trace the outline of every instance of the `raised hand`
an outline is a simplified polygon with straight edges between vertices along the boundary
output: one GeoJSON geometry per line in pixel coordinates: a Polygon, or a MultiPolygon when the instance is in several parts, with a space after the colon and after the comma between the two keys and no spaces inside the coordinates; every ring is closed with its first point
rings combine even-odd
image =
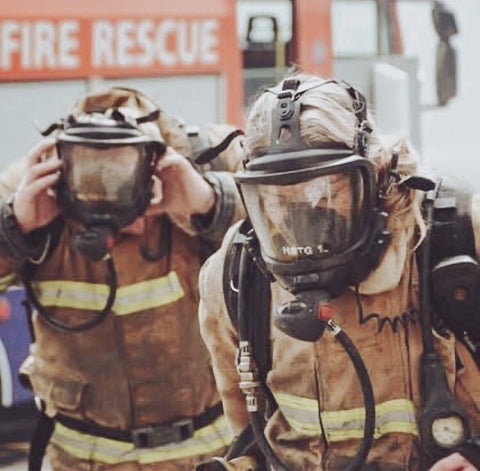
{"type": "Polygon", "coordinates": [[[175,216],[188,217],[194,214],[206,214],[213,206],[215,201],[214,192],[211,187],[195,169],[186,158],[176,152],[173,148],[169,147],[164,155],[159,161],[155,170],[155,175],[160,179],[161,185],[161,194],[154,198],[150,207],[147,211],[147,215],[151,215],[165,213],[175,216]]]}
{"type": "Polygon", "coordinates": [[[49,191],[58,180],[62,162],[55,156],[45,160],[45,156],[54,149],[55,140],[48,138],[42,140],[29,151],[27,158],[27,164],[25,172],[15,193],[13,204],[13,209],[20,229],[26,234],[49,223],[59,214],[60,210],[56,202],[55,196],[49,191]]]}

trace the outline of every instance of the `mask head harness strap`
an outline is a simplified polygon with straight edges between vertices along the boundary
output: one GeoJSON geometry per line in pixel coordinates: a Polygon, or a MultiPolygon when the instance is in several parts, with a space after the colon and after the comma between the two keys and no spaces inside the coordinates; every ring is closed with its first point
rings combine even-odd
{"type": "Polygon", "coordinates": [[[373,130],[367,120],[367,105],[365,97],[356,89],[346,82],[342,81],[340,83],[345,89],[352,99],[353,110],[357,121],[356,128],[356,134],[354,138],[354,145],[353,149],[356,154],[365,157],[367,156],[369,135],[373,130]]]}
{"type": "Polygon", "coordinates": [[[367,157],[369,134],[373,131],[367,119],[367,104],[364,95],[345,81],[338,82],[333,80],[301,84],[299,79],[287,79],[280,85],[265,91],[276,94],[278,101],[273,113],[272,133],[270,149],[272,153],[276,153],[304,149],[306,146],[300,134],[300,116],[301,106],[298,99],[307,91],[330,83],[336,83],[344,88],[352,99],[353,112],[356,118],[356,131],[354,139],[353,150],[355,154],[363,157],[367,157]]]}
{"type": "MultiPolygon", "coordinates": [[[[144,116],[134,119],[127,117],[117,108],[112,108],[108,110],[100,109],[97,111],[89,111],[88,115],[97,112],[103,114],[119,123],[125,124],[127,127],[138,128],[138,125],[148,122],[156,121],[160,115],[160,110],[156,109],[144,116]]],[[[75,116],[71,114],[69,114],[66,119],[61,119],[57,122],[53,123],[44,130],[39,133],[45,137],[49,135],[56,130],[65,130],[69,128],[81,125],[85,127],[85,123],[79,123],[75,116]]]]}
{"type": "Polygon", "coordinates": [[[300,133],[300,107],[299,98],[308,90],[322,85],[328,82],[323,82],[305,83],[300,86],[300,80],[296,79],[287,79],[280,85],[276,87],[268,89],[265,91],[273,93],[277,96],[278,101],[273,113],[273,117],[271,143],[271,152],[276,153],[304,149],[305,145],[300,133]]]}

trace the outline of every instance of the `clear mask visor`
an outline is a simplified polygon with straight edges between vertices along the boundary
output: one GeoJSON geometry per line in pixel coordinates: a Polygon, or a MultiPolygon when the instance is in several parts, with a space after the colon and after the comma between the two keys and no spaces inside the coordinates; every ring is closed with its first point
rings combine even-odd
{"type": "Polygon", "coordinates": [[[146,173],[150,164],[149,153],[145,144],[137,145],[115,145],[111,146],[99,145],[86,145],[77,143],[61,142],[60,147],[61,158],[65,161],[63,171],[67,186],[76,199],[83,202],[100,202],[127,203],[136,199],[138,191],[145,185],[146,173]]]}
{"type": "Polygon", "coordinates": [[[241,188],[251,221],[261,244],[262,252],[270,258],[279,262],[292,262],[304,258],[318,259],[340,254],[360,240],[364,233],[365,217],[365,186],[362,173],[357,167],[350,170],[333,174],[319,176],[311,180],[285,185],[242,183],[241,188]]]}

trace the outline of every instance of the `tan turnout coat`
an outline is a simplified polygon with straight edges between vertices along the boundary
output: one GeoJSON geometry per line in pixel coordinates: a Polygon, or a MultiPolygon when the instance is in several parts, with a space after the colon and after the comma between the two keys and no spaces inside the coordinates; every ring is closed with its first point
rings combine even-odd
{"type": "MultiPolygon", "coordinates": [[[[418,280],[414,252],[415,241],[413,215],[400,212],[395,222],[390,215],[389,225],[393,230],[393,240],[378,269],[361,285],[358,300],[352,288],[333,301],[333,318],[351,338],[364,361],[373,385],[376,407],[375,440],[367,461],[379,465],[371,469],[394,471],[419,469],[418,429],[416,419],[420,404],[419,383],[419,358],[422,352],[422,342],[418,316],[418,280]],[[387,323],[379,331],[379,322],[386,319],[387,323]],[[403,325],[398,324],[399,319],[408,319],[403,325]],[[391,328],[395,320],[397,329],[391,328]]],[[[266,381],[280,407],[267,422],[266,436],[279,458],[292,470],[344,470],[357,451],[363,432],[363,398],[359,382],[351,362],[342,346],[331,333],[326,332],[321,339],[313,343],[292,339],[272,325],[271,342],[273,365],[266,381]]],[[[237,346],[237,334],[227,314],[223,296],[222,275],[226,249],[233,232],[233,227],[225,238],[221,249],[208,260],[202,269],[200,277],[201,300],[200,313],[201,330],[212,357],[214,371],[229,423],[236,436],[248,422],[244,397],[238,386],[239,378],[235,370],[235,354],[237,346]]],[[[435,334],[436,346],[443,362],[449,383],[460,402],[470,416],[474,431],[480,434],[480,371],[465,348],[451,336],[447,339],[435,334]],[[455,354],[460,361],[456,363],[455,354]]],[[[289,299],[290,295],[275,283],[272,287],[272,309],[289,299]]],[[[473,218],[478,256],[480,237],[480,209],[477,195],[474,199],[473,218]]],[[[240,458],[226,464],[229,470],[252,470],[252,459],[240,458]]]]}

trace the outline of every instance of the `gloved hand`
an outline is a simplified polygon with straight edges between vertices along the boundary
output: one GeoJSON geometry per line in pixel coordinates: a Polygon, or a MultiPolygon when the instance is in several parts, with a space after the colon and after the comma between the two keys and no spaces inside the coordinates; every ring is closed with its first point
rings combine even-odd
{"type": "Polygon", "coordinates": [[[172,148],[168,147],[165,154],[161,157],[156,167],[154,172],[161,182],[161,195],[156,195],[150,206],[147,210],[146,215],[153,215],[166,213],[170,216],[176,216],[189,218],[194,214],[204,214],[209,212],[215,204],[215,197],[213,189],[199,173],[194,168],[186,158],[181,155],[172,148]]]}
{"type": "Polygon", "coordinates": [[[43,157],[54,148],[55,140],[48,138],[42,140],[35,146],[30,151],[27,158],[27,166],[24,174],[15,194],[13,205],[13,209],[20,229],[25,235],[37,228],[47,225],[50,222],[59,214],[60,210],[53,195],[49,191],[59,179],[59,171],[62,165],[62,161],[57,158],[43,160],[43,157]]]}

